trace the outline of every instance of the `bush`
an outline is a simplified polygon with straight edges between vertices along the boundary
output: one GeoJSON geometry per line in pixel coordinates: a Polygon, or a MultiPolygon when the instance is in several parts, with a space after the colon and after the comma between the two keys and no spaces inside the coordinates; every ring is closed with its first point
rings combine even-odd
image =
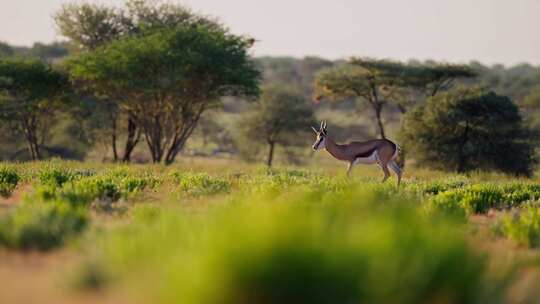
{"type": "Polygon", "coordinates": [[[436,195],[440,193],[445,191],[464,187],[470,184],[470,182],[468,179],[461,176],[457,176],[449,178],[445,180],[438,180],[426,182],[416,181],[418,182],[407,184],[406,186],[408,190],[416,192],[421,195],[436,195]]]}
{"type": "Polygon", "coordinates": [[[454,217],[463,220],[466,218],[467,213],[461,204],[461,200],[463,196],[463,191],[459,190],[448,191],[442,192],[435,196],[429,199],[426,204],[426,209],[429,215],[436,215],[440,214],[454,217]]]}
{"type": "Polygon", "coordinates": [[[55,202],[45,203],[42,202],[38,203],[26,203],[18,206],[0,217],[0,245],[8,248],[28,250],[34,249],[39,250],[47,250],[55,248],[61,245],[69,238],[81,232],[87,223],[87,216],[83,210],[72,208],[69,204],[62,202],[55,202]]]}
{"type": "Polygon", "coordinates": [[[524,127],[517,105],[507,97],[499,95],[476,88],[461,88],[456,90],[439,94],[435,97],[431,97],[425,105],[421,105],[411,111],[405,116],[402,135],[403,143],[420,164],[443,170],[455,170],[462,172],[480,169],[485,170],[497,170],[512,174],[530,176],[535,162],[533,149],[528,132],[524,127]]]}
{"type": "Polygon", "coordinates": [[[428,200],[428,209],[432,211],[436,210],[451,214],[460,215],[481,214],[486,212],[490,209],[503,209],[518,206],[525,202],[540,198],[539,186],[532,184],[527,184],[517,183],[504,185],[489,184],[475,184],[462,188],[441,192],[428,200]]]}
{"type": "Polygon", "coordinates": [[[20,179],[20,178],[16,170],[11,167],[5,166],[1,166],[0,169],[0,195],[3,197],[9,197],[17,185],[20,179]]]}
{"type": "Polygon", "coordinates": [[[74,179],[75,175],[69,170],[51,166],[46,168],[41,171],[38,178],[41,185],[52,187],[57,188],[55,187],[60,187],[65,183],[69,181],[74,179]]]}
{"type": "Polygon", "coordinates": [[[230,191],[230,184],[227,180],[220,178],[212,177],[205,173],[193,173],[173,172],[172,176],[175,181],[179,186],[181,191],[189,195],[194,196],[211,195],[221,193],[225,193],[230,191]]]}
{"type": "Polygon", "coordinates": [[[59,199],[70,202],[73,205],[87,205],[96,200],[106,203],[112,203],[117,201],[121,198],[126,198],[131,194],[141,191],[148,187],[152,188],[156,186],[160,181],[152,175],[144,175],[132,174],[122,170],[115,170],[96,175],[90,175],[86,177],[76,174],[70,174],[57,170],[47,173],[43,179],[43,185],[36,188],[35,196],[37,199],[46,201],[59,199]],[[60,183],[56,183],[57,179],[64,181],[60,183]],[[71,183],[65,183],[70,179],[71,183]]]}
{"type": "Polygon", "coordinates": [[[514,240],[521,244],[534,248],[540,247],[540,208],[533,206],[528,206],[519,212],[504,215],[497,223],[495,228],[497,232],[514,240]]]}

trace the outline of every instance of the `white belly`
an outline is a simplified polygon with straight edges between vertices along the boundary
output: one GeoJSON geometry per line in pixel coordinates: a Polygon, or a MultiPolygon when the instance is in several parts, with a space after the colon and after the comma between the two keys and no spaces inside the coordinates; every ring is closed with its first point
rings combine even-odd
{"type": "Polygon", "coordinates": [[[374,151],[370,156],[362,158],[356,158],[353,164],[355,165],[360,164],[373,164],[377,163],[378,159],[378,156],[377,151],[374,151]]]}

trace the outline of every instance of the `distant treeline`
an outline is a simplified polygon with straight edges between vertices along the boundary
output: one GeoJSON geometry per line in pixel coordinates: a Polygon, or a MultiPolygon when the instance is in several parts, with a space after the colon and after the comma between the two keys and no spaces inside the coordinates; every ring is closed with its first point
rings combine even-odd
{"type": "MultiPolygon", "coordinates": [[[[446,133],[434,129],[422,139],[404,135],[419,134],[416,130],[403,130],[405,121],[414,118],[410,111],[422,118],[444,104],[447,110],[438,114],[454,113],[463,119],[467,136],[472,125],[479,130],[501,125],[475,122],[495,119],[513,121],[507,128],[513,132],[499,134],[502,141],[511,134],[521,141],[527,141],[524,159],[532,159],[530,140],[534,140],[540,127],[540,68],[526,64],[507,67],[501,65],[487,66],[477,62],[459,64],[412,60],[401,62],[360,57],[333,61],[317,57],[250,57],[249,50],[255,42],[251,37],[236,35],[214,18],[194,13],[181,5],[141,0],[127,0],[124,6],[118,7],[88,3],[65,4],[54,16],[57,28],[67,40],[50,44],[36,43],[29,48],[0,43],[0,160],[24,160],[54,157],[118,161],[151,161],[169,164],[187,150],[208,155],[221,153],[236,154],[247,159],[258,160],[268,152],[267,162],[271,166],[275,145],[289,161],[299,161],[297,148],[305,154],[310,138],[308,125],[319,119],[329,120],[329,133],[339,140],[385,137],[407,139],[411,148],[419,140],[431,141],[428,136],[446,133]],[[503,108],[514,116],[509,120],[497,113],[503,108]]],[[[490,166],[465,163],[469,155],[487,155],[495,149],[486,144],[484,152],[459,148],[476,145],[473,140],[460,142],[463,137],[456,133],[454,143],[458,147],[460,160],[454,168],[466,170],[490,166]]],[[[429,121],[429,125],[415,125],[421,132],[436,126],[429,121]]],[[[473,132],[479,138],[490,137],[487,133],[473,132]]],[[[430,153],[431,145],[423,145],[425,152],[430,153]]]]}
{"type": "MultiPolygon", "coordinates": [[[[85,159],[88,155],[100,159],[112,159],[110,148],[103,139],[101,127],[105,121],[106,108],[87,99],[84,107],[78,109],[74,112],[59,113],[48,135],[48,143],[45,154],[49,156],[57,156],[70,159],[85,159]]],[[[317,75],[321,70],[345,64],[345,60],[329,60],[318,57],[295,58],[291,57],[255,57],[254,61],[263,74],[262,84],[282,85],[295,88],[306,100],[312,101],[315,95],[314,84],[317,75]]],[[[456,81],[469,85],[477,85],[487,87],[500,94],[509,97],[522,107],[527,106],[527,100],[531,101],[540,89],[540,67],[524,64],[508,67],[501,65],[488,66],[475,61],[468,64],[478,74],[476,78],[456,81]]],[[[0,57],[23,57],[38,58],[49,64],[57,64],[79,52],[67,42],[57,42],[49,44],[37,43],[30,47],[15,46],[0,42],[0,57]]],[[[222,128],[231,126],[216,125],[216,121],[203,118],[194,136],[202,138],[206,145],[213,141],[214,146],[222,146],[221,150],[233,153],[236,149],[232,135],[222,128]]],[[[24,138],[9,131],[10,125],[0,124],[0,128],[4,130],[0,136],[0,158],[6,160],[28,159],[24,138]]],[[[337,104],[319,103],[311,103],[314,111],[327,109],[333,113],[347,112],[356,110],[356,104],[352,101],[337,104]]],[[[239,114],[248,110],[250,104],[228,100],[224,101],[226,113],[239,114]]],[[[530,126],[536,127],[537,108],[528,107],[525,115],[530,126]]],[[[398,112],[397,108],[389,107],[386,120],[390,125],[399,123],[391,112],[398,112]]],[[[436,64],[430,61],[422,62],[412,60],[407,63],[413,65],[436,64]]],[[[350,132],[344,130],[342,134],[336,135],[345,140],[350,132]]],[[[334,129],[340,130],[340,126],[336,125],[334,129]]],[[[138,156],[143,160],[148,157],[138,156]]]]}

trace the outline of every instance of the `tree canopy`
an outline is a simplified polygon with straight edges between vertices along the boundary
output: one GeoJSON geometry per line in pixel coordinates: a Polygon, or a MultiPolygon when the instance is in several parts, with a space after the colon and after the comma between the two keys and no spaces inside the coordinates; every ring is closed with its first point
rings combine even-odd
{"type": "Polygon", "coordinates": [[[70,89],[68,78],[65,74],[55,70],[38,60],[33,59],[1,59],[0,64],[0,115],[3,120],[13,122],[16,128],[24,134],[27,141],[28,149],[32,159],[41,159],[41,149],[44,144],[48,130],[56,110],[61,107],[70,89]]]}
{"type": "Polygon", "coordinates": [[[247,113],[241,121],[239,125],[246,140],[244,143],[248,145],[253,145],[253,143],[268,145],[268,149],[267,165],[272,166],[274,155],[275,145],[297,145],[306,143],[295,135],[302,133],[310,132],[310,126],[316,123],[313,111],[301,94],[289,88],[277,85],[272,85],[263,89],[260,100],[251,111],[247,113]]]}
{"type": "Polygon", "coordinates": [[[516,105],[507,97],[498,95],[479,88],[460,88],[429,98],[425,105],[420,105],[407,114],[404,121],[402,139],[406,148],[415,155],[418,164],[445,170],[455,170],[461,172],[479,169],[496,169],[504,172],[530,176],[534,161],[532,148],[530,144],[528,134],[522,123],[522,118],[516,105]]]}
{"type": "Polygon", "coordinates": [[[231,34],[225,29],[204,25],[196,26],[179,26],[170,30],[155,31],[144,35],[128,37],[115,41],[70,61],[69,65],[72,76],[102,94],[113,94],[116,99],[121,101],[120,106],[125,108],[133,114],[136,120],[142,127],[154,161],[168,163],[172,162],[191,134],[203,112],[219,104],[220,98],[224,96],[258,96],[259,72],[254,66],[248,55],[248,50],[252,44],[252,39],[231,34]]]}
{"type": "Polygon", "coordinates": [[[444,65],[440,64],[430,65],[409,65],[394,61],[359,58],[352,58],[344,65],[324,70],[318,75],[315,86],[317,100],[327,97],[333,100],[341,100],[352,98],[367,102],[372,109],[376,118],[378,132],[381,138],[386,138],[385,130],[381,115],[384,108],[387,104],[392,104],[400,109],[403,114],[407,108],[416,103],[422,94],[426,96],[433,96],[441,90],[449,88],[456,78],[472,77],[476,75],[469,67],[458,65],[444,65]]]}

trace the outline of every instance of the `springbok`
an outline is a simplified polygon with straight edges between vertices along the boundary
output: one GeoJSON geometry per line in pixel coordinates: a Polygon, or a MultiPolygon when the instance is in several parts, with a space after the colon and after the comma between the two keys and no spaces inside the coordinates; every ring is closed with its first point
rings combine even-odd
{"type": "Polygon", "coordinates": [[[313,150],[319,150],[324,148],[335,158],[339,160],[348,162],[347,176],[349,177],[353,166],[359,164],[373,164],[377,163],[382,169],[385,175],[382,182],[385,182],[390,176],[388,166],[396,173],[399,187],[401,180],[402,171],[395,161],[400,150],[398,146],[390,140],[384,139],[377,139],[364,142],[352,142],[344,145],[336,144],[327,134],[327,123],[322,121],[319,130],[311,127],[318,137],[313,145],[313,150]]]}

